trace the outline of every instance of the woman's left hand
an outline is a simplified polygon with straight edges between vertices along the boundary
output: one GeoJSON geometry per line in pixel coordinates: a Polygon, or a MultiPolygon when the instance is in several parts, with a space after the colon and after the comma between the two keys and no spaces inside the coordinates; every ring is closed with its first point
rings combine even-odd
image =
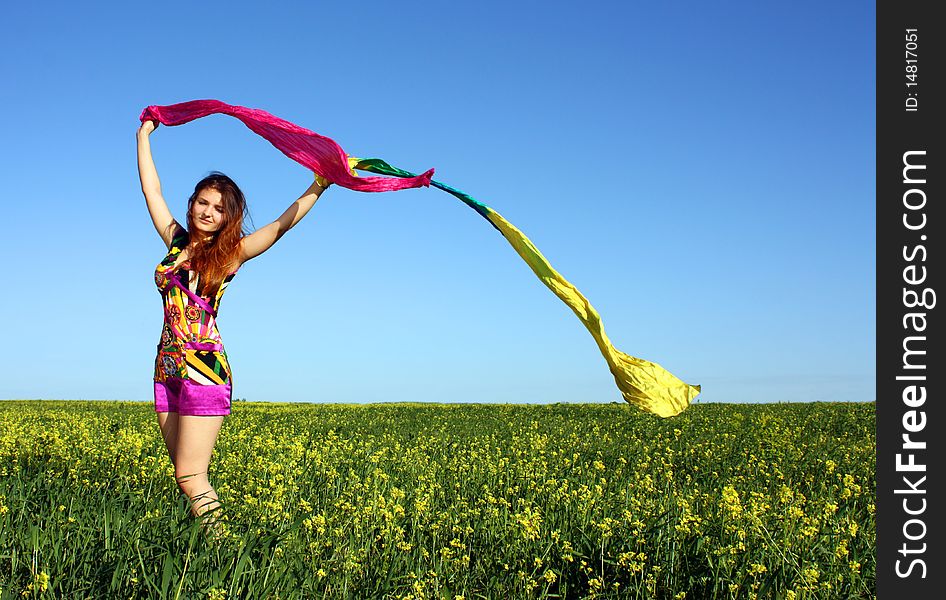
{"type": "Polygon", "coordinates": [[[315,181],[317,182],[319,186],[323,188],[323,190],[328,188],[333,183],[317,173],[314,173],[315,177],[315,181]]]}

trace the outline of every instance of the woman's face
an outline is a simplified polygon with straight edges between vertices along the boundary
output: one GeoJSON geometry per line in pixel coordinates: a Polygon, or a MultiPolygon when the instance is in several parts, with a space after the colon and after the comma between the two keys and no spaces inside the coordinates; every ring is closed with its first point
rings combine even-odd
{"type": "Polygon", "coordinates": [[[218,232],[223,225],[225,220],[224,206],[222,196],[220,192],[211,188],[205,188],[199,192],[198,196],[194,201],[192,205],[192,212],[191,216],[196,228],[200,231],[208,234],[218,232]]]}

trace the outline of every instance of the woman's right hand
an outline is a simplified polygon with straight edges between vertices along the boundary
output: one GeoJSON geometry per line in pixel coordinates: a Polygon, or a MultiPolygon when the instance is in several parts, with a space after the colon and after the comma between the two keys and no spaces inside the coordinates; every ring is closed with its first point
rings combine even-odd
{"type": "Polygon", "coordinates": [[[144,120],[141,124],[138,130],[138,135],[142,134],[149,135],[158,127],[158,122],[151,120],[144,120]]]}

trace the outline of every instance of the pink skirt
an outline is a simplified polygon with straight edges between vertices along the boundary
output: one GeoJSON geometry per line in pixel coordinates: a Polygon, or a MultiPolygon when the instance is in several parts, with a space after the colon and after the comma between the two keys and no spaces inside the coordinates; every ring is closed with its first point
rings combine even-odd
{"type": "Polygon", "coordinates": [[[154,399],[155,413],[175,412],[181,415],[204,416],[225,416],[231,413],[232,388],[230,383],[218,385],[202,385],[186,379],[172,377],[163,382],[154,382],[154,399]]]}

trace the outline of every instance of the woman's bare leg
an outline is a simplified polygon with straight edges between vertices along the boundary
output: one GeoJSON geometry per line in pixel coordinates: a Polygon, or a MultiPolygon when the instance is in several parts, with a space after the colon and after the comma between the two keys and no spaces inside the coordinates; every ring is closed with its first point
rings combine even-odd
{"type": "Polygon", "coordinates": [[[196,518],[207,511],[220,505],[216,492],[210,484],[208,476],[208,468],[215,443],[223,422],[223,416],[199,416],[181,415],[179,419],[175,455],[175,475],[179,486],[192,502],[191,512],[196,518]]]}
{"type": "Polygon", "coordinates": [[[179,413],[175,412],[158,412],[157,415],[159,424],[168,452],[172,465],[175,464],[177,440],[179,420],[179,413]]]}

